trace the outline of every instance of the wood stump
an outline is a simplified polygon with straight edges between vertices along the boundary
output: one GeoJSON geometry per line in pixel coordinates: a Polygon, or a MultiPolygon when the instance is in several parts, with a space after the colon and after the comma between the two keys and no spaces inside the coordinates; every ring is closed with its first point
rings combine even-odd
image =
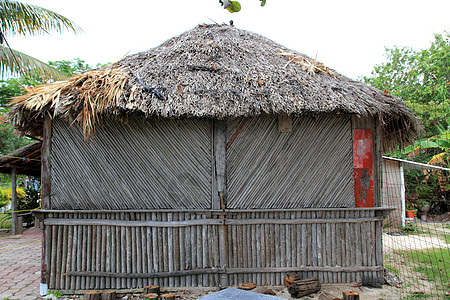
{"type": "Polygon", "coordinates": [[[101,293],[101,299],[104,300],[115,300],[117,299],[117,295],[115,291],[106,291],[101,293]]]}
{"type": "Polygon", "coordinates": [[[288,288],[289,293],[295,298],[299,298],[319,291],[321,289],[321,285],[319,279],[314,277],[313,277],[301,280],[296,280],[291,283],[288,288]]]}
{"type": "Polygon", "coordinates": [[[84,299],[87,300],[100,300],[100,297],[101,293],[97,291],[88,291],[84,293],[84,299]]]}
{"type": "Polygon", "coordinates": [[[150,299],[148,300],[158,299],[159,295],[156,293],[148,293],[150,294],[145,294],[143,295],[143,299],[150,299]]]}
{"type": "Polygon", "coordinates": [[[344,291],[343,294],[343,299],[346,300],[359,300],[359,293],[356,291],[344,291]]]}
{"type": "Polygon", "coordinates": [[[160,286],[156,285],[148,285],[150,286],[145,286],[143,292],[143,294],[148,294],[155,293],[159,295],[160,293],[160,286]]]}
{"type": "Polygon", "coordinates": [[[295,273],[289,273],[285,275],[284,280],[284,284],[286,287],[290,287],[289,286],[292,282],[296,280],[300,280],[301,278],[301,276],[299,274],[295,273]]]}
{"type": "Polygon", "coordinates": [[[176,298],[177,297],[173,294],[165,294],[161,296],[161,300],[175,300],[176,298]]]}

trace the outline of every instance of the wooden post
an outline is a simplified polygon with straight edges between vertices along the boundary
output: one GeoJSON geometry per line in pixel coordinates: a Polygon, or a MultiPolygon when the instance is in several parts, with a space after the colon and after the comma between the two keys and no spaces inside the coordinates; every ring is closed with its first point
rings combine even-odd
{"type": "MultiPolygon", "coordinates": [[[[49,209],[51,201],[51,163],[50,159],[51,149],[51,118],[47,114],[44,118],[43,129],[43,136],[41,152],[42,157],[41,162],[41,173],[42,195],[42,209],[49,209]]],[[[47,234],[44,225],[42,244],[41,269],[41,295],[46,295],[48,287],[48,282],[49,274],[47,268],[47,261],[49,260],[47,248],[49,246],[51,246],[47,244],[47,234]]]]}
{"type": "Polygon", "coordinates": [[[16,169],[15,167],[11,167],[11,182],[12,196],[11,201],[12,221],[12,235],[16,235],[17,233],[17,189],[16,169]]]}
{"type": "Polygon", "coordinates": [[[165,294],[161,296],[161,300],[174,300],[176,299],[176,295],[172,294],[165,294]]]}
{"type": "MultiPolygon", "coordinates": [[[[216,185],[218,197],[217,196],[218,203],[214,204],[213,207],[220,207],[220,209],[225,210],[226,206],[226,198],[227,194],[226,183],[226,121],[222,120],[214,120],[214,138],[215,172],[216,185]]],[[[219,249],[219,259],[220,267],[226,269],[228,261],[228,239],[227,235],[228,231],[227,225],[224,223],[220,232],[219,230],[219,245],[222,245],[219,249]]],[[[226,273],[220,274],[219,286],[223,288],[229,285],[228,277],[226,273]]],[[[224,219],[223,214],[219,218],[224,219]]]]}

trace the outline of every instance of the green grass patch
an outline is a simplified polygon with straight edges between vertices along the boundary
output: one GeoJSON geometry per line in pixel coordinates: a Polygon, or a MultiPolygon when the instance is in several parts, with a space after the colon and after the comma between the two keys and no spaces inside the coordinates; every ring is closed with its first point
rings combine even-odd
{"type": "MultiPolygon", "coordinates": [[[[423,278],[436,284],[436,289],[444,294],[440,295],[445,297],[445,293],[450,289],[450,251],[445,248],[431,248],[433,249],[410,251],[406,251],[400,254],[408,261],[413,271],[420,273],[423,278]]],[[[425,297],[428,295],[420,294],[415,294],[414,298],[425,297]]]]}

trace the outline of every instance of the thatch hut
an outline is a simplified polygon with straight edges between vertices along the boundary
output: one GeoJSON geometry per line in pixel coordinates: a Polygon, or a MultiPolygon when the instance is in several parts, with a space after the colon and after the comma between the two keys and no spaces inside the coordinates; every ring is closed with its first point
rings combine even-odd
{"type": "Polygon", "coordinates": [[[248,281],[272,285],[281,284],[284,272],[301,272],[304,276],[315,275],[323,282],[348,282],[364,280],[382,284],[383,264],[381,242],[381,222],[387,210],[381,206],[381,153],[397,145],[408,143],[418,132],[418,120],[401,102],[384,92],[347,78],[306,56],[288,49],[262,36],[227,25],[201,25],[150,50],[126,57],[117,63],[103,69],[86,72],[68,80],[30,89],[27,95],[17,98],[11,111],[12,121],[22,132],[43,137],[43,179],[45,239],[42,282],[50,288],[59,290],[121,288],[132,288],[150,284],[165,286],[220,286],[235,285],[248,281]]]}

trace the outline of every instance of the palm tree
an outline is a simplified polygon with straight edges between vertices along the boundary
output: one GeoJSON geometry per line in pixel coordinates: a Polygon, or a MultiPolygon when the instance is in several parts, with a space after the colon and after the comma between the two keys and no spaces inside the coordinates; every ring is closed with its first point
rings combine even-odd
{"type": "Polygon", "coordinates": [[[65,78],[65,75],[48,65],[30,56],[10,48],[5,37],[15,35],[33,35],[47,33],[50,31],[55,31],[61,34],[65,29],[76,33],[82,30],[70,20],[59,14],[44,8],[37,6],[9,0],[0,0],[0,72],[3,78],[6,75],[34,75],[38,74],[42,79],[55,79],[60,80],[65,78]]]}

